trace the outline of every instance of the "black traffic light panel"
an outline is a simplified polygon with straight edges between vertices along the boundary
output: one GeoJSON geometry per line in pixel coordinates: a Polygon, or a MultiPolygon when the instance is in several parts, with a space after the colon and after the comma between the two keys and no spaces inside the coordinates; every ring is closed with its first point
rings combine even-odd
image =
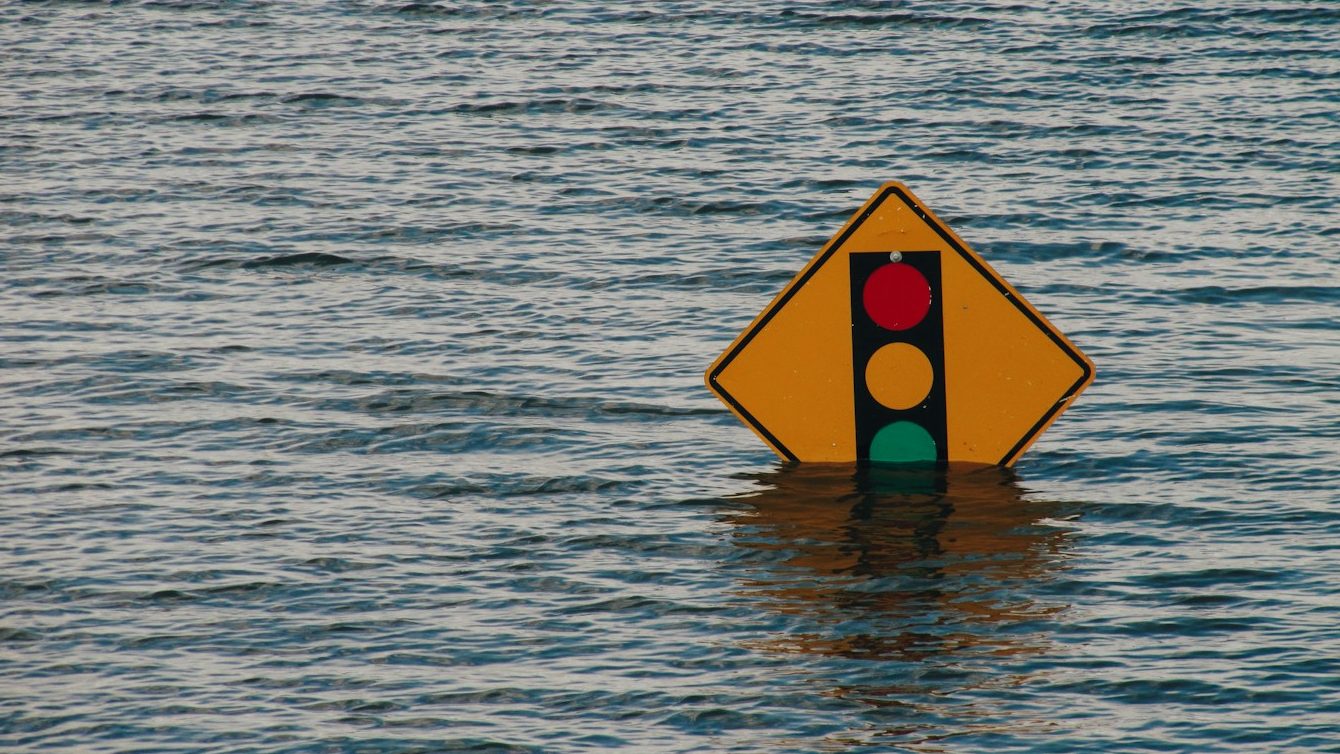
{"type": "Polygon", "coordinates": [[[947,460],[943,311],[939,251],[910,251],[906,252],[858,252],[850,254],[851,306],[856,458],[879,463],[933,463],[947,460]]]}

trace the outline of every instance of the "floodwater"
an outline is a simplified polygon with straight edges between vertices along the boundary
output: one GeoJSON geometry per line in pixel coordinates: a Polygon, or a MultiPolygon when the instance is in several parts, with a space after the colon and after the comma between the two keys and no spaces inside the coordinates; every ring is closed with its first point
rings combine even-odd
{"type": "Polygon", "coordinates": [[[1340,262],[1340,6],[1327,0],[964,2],[233,2],[152,1],[0,3],[0,749],[72,752],[1340,752],[1340,262]],[[901,179],[1097,363],[1097,381],[1014,468],[923,472],[782,464],[703,387],[702,371],[884,180],[901,179]]]}

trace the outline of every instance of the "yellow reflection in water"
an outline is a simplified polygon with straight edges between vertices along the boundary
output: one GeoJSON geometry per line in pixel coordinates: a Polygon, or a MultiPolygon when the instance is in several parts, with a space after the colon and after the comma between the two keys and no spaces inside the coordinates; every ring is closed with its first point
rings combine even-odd
{"type": "MultiPolygon", "coordinates": [[[[817,679],[826,694],[882,708],[904,708],[908,723],[866,733],[926,752],[938,750],[932,742],[944,736],[1001,726],[992,691],[1026,684],[1031,674],[1028,658],[1048,650],[1047,619],[1067,606],[1035,594],[1063,563],[1068,529],[1056,519],[1066,516],[1062,505],[1030,499],[1009,470],[986,466],[918,470],[806,464],[757,477],[761,490],[736,499],[745,507],[727,516],[746,565],[740,580],[741,595],[783,618],[786,630],[750,646],[774,652],[873,661],[873,670],[858,663],[852,677],[817,679]],[[946,703],[970,695],[971,703],[946,703]]],[[[1006,727],[1046,728],[1047,722],[1014,719],[1006,727]]]]}

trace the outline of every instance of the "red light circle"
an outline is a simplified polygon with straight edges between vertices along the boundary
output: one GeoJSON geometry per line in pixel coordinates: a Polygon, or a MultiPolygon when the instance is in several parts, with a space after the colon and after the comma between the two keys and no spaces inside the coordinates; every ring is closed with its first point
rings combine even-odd
{"type": "Polygon", "coordinates": [[[898,331],[913,327],[924,319],[931,305],[931,288],[923,274],[907,263],[890,263],[880,267],[868,278],[864,286],[862,299],[865,310],[871,319],[882,328],[898,331]]]}

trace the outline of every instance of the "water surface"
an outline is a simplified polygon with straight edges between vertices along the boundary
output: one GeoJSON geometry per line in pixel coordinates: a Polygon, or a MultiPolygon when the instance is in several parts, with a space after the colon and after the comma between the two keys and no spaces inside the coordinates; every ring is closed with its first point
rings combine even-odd
{"type": "Polygon", "coordinates": [[[634,751],[1339,752],[1340,341],[1336,338],[1340,9],[1333,2],[1121,3],[874,2],[644,3],[160,2],[12,2],[0,6],[0,501],[0,747],[13,751],[465,752],[634,751]],[[1096,361],[1099,380],[1014,467],[921,475],[782,465],[703,388],[701,372],[881,182],[901,179],[1096,361]]]}

